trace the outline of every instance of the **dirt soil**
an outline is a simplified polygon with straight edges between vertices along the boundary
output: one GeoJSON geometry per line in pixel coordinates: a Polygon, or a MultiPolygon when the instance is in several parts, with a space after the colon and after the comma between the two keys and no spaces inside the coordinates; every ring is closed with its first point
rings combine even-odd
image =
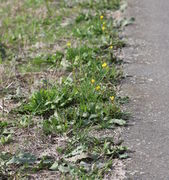
{"type": "Polygon", "coordinates": [[[131,113],[133,118],[130,121],[130,125],[124,133],[123,136],[127,146],[135,152],[131,154],[132,158],[127,162],[128,179],[139,180],[169,180],[169,53],[168,49],[169,45],[169,0],[128,0],[129,4],[128,15],[136,17],[136,21],[134,25],[127,28],[126,34],[129,39],[129,45],[125,51],[125,61],[128,62],[125,66],[125,72],[127,75],[127,79],[122,88],[122,92],[131,98],[131,102],[127,108],[131,113]]]}

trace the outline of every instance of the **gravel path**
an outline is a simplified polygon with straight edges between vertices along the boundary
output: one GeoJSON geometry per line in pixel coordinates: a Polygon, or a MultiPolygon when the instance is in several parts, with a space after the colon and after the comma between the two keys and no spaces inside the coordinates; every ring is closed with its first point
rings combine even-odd
{"type": "Polygon", "coordinates": [[[133,117],[130,123],[133,126],[129,126],[123,135],[124,138],[128,147],[135,151],[131,156],[132,157],[127,164],[127,168],[129,176],[128,179],[141,180],[169,180],[169,0],[128,0],[129,2],[128,15],[136,18],[135,24],[127,28],[126,33],[129,39],[130,46],[125,51],[126,61],[129,62],[125,67],[125,71],[129,76],[123,86],[122,90],[124,94],[128,94],[131,100],[127,108],[132,113],[133,117]]]}

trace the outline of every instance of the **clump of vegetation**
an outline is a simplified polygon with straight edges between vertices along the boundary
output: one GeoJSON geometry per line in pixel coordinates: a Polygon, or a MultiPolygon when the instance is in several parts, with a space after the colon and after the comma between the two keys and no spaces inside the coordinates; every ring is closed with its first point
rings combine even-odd
{"type": "MultiPolygon", "coordinates": [[[[127,114],[122,111],[120,105],[127,100],[117,96],[116,91],[116,86],[120,81],[122,74],[120,64],[115,52],[124,46],[124,42],[120,39],[118,34],[120,27],[119,22],[108,16],[108,10],[116,10],[120,8],[120,0],[110,0],[65,1],[59,2],[55,1],[41,0],[32,1],[23,0],[20,5],[17,16],[12,16],[7,9],[18,5],[15,1],[0,13],[0,17],[4,15],[1,28],[1,41],[8,47],[12,47],[6,50],[4,60],[5,58],[4,66],[14,62],[15,70],[28,76],[28,81],[32,87],[34,81],[30,77],[39,72],[38,76],[43,76],[43,82],[37,88],[33,89],[33,94],[29,93],[29,97],[25,95],[13,113],[15,119],[10,128],[22,130],[31,134],[42,133],[39,142],[49,137],[51,146],[57,142],[52,138],[64,139],[64,143],[54,148],[55,156],[45,155],[38,157],[29,152],[23,151],[18,147],[18,151],[0,154],[0,173],[7,177],[12,174],[14,178],[30,177],[32,172],[36,172],[40,170],[56,171],[60,173],[59,176],[74,179],[102,179],[106,173],[111,173],[114,158],[127,158],[127,148],[123,146],[120,141],[114,142],[113,135],[110,137],[98,137],[97,134],[101,131],[110,130],[112,133],[117,127],[126,125],[127,114]],[[52,71],[54,79],[47,77],[52,71]],[[63,74],[55,77],[55,72],[63,74]],[[6,171],[3,169],[11,169],[6,171]]],[[[3,147],[13,143],[12,133],[3,130],[9,128],[6,123],[0,123],[0,140],[3,147]]]]}

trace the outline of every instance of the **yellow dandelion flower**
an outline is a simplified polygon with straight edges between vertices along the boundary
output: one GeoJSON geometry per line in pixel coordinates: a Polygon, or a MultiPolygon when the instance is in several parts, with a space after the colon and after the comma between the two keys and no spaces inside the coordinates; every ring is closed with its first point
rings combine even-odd
{"type": "Polygon", "coordinates": [[[103,20],[104,16],[102,14],[100,17],[100,20],[103,20]]]}
{"type": "Polygon", "coordinates": [[[113,49],[113,46],[112,45],[108,48],[113,49]]]}
{"type": "Polygon", "coordinates": [[[106,62],[102,64],[102,68],[106,68],[107,67],[107,63],[106,62]]]}
{"type": "Polygon", "coordinates": [[[93,85],[95,83],[95,79],[92,79],[91,82],[93,85]]]}
{"type": "Polygon", "coordinates": [[[67,42],[67,47],[71,47],[71,42],[67,42]]]}
{"type": "Polygon", "coordinates": [[[105,29],[105,26],[102,26],[102,31],[105,31],[106,27],[105,29]]]}
{"type": "Polygon", "coordinates": [[[110,99],[113,103],[115,97],[113,95],[112,97],[111,95],[110,99]]]}
{"type": "Polygon", "coordinates": [[[96,86],[96,90],[98,91],[102,88],[99,86],[100,85],[96,86]]]}

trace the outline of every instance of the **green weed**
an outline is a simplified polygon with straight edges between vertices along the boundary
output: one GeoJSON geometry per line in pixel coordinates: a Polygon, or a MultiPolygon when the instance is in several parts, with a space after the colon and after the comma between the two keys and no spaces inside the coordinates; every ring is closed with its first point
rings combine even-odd
{"type": "MultiPolygon", "coordinates": [[[[50,137],[62,136],[66,137],[64,145],[57,148],[60,155],[56,162],[54,158],[45,156],[38,158],[29,153],[20,153],[12,154],[8,160],[3,160],[4,164],[4,168],[9,167],[18,166],[19,172],[16,172],[18,179],[24,170],[35,172],[43,169],[48,170],[59,171],[64,177],[78,179],[103,179],[105,174],[111,171],[114,158],[123,158],[127,157],[127,148],[113,141],[113,137],[96,138],[93,131],[106,129],[113,130],[118,126],[122,126],[126,125],[126,115],[119,106],[128,100],[120,98],[116,95],[116,86],[122,77],[122,73],[119,66],[120,62],[114,52],[121,49],[125,44],[119,37],[118,33],[122,26],[129,22],[125,21],[119,22],[112,18],[109,18],[108,10],[116,10],[120,8],[121,0],[93,0],[69,1],[30,0],[23,1],[15,16],[10,14],[14,2],[0,12],[0,16],[4,15],[2,22],[0,43],[4,44],[0,48],[0,61],[5,64],[4,60],[9,60],[15,63],[16,69],[20,72],[46,71],[51,68],[54,72],[58,71],[62,71],[65,76],[60,78],[53,84],[49,86],[40,87],[17,108],[15,113],[18,113],[17,121],[16,125],[31,132],[33,131],[33,127],[38,125],[38,129],[42,129],[45,136],[50,137]],[[33,120],[36,115],[43,121],[39,121],[36,125],[33,120]]],[[[3,147],[12,140],[12,133],[4,133],[4,130],[8,128],[8,125],[0,122],[0,140],[3,147]]]]}

